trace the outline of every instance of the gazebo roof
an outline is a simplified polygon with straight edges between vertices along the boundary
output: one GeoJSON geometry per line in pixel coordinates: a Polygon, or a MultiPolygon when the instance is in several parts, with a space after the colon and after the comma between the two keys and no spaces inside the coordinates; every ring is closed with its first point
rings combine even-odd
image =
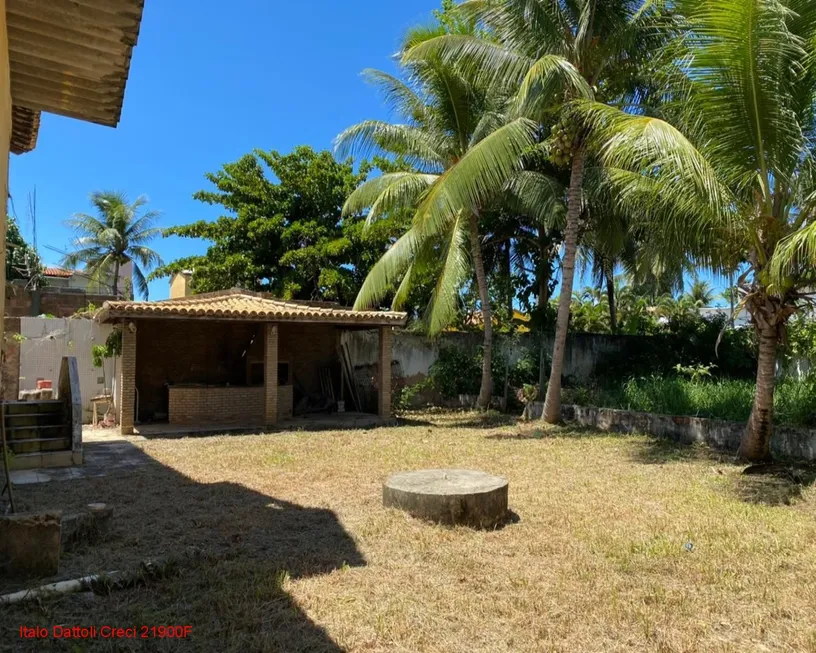
{"type": "Polygon", "coordinates": [[[276,322],[320,323],[355,326],[403,326],[407,321],[407,314],[403,312],[385,311],[355,311],[350,308],[321,303],[286,301],[272,298],[267,295],[238,289],[228,290],[154,302],[142,301],[106,301],[96,317],[99,322],[111,322],[119,319],[146,318],[163,319],[168,318],[276,322]]]}

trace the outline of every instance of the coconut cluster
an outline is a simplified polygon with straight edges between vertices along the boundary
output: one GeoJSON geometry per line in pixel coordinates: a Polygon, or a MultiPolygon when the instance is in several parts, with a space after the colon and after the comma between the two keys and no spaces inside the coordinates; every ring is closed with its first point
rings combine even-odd
{"type": "Polygon", "coordinates": [[[548,139],[549,144],[548,151],[550,161],[555,165],[559,167],[568,167],[570,164],[577,136],[577,127],[572,120],[565,120],[563,117],[552,126],[550,139],[548,139]]]}

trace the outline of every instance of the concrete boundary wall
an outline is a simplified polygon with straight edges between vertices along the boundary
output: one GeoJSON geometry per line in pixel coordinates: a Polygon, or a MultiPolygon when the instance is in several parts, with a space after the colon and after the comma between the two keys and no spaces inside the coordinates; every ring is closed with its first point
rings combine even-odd
{"type": "MultiPolygon", "coordinates": [[[[624,433],[642,433],[669,439],[686,444],[705,444],[718,449],[735,453],[738,448],[745,423],[693,417],[660,415],[613,409],[568,405],[562,408],[562,415],[565,420],[604,431],[624,433]]],[[[810,461],[816,460],[816,430],[790,427],[776,427],[771,444],[773,456],[800,459],[810,461]]],[[[543,402],[535,402],[530,405],[528,415],[534,419],[540,418],[543,411],[543,402]]]]}
{"type": "MultiPolygon", "coordinates": [[[[633,354],[643,345],[644,336],[619,336],[599,334],[569,334],[565,358],[564,376],[580,381],[586,381],[596,374],[604,373],[614,362],[633,354]]],[[[411,385],[425,378],[439,355],[440,346],[457,346],[469,349],[477,349],[482,346],[483,333],[451,333],[434,340],[418,334],[398,330],[394,332],[392,350],[393,373],[403,379],[403,385],[411,385]]],[[[356,367],[373,366],[377,365],[378,336],[376,331],[352,331],[346,335],[353,363],[356,367]]],[[[528,352],[537,352],[539,345],[532,334],[523,334],[503,351],[512,365],[528,352]]],[[[552,336],[546,336],[544,343],[545,351],[550,355],[553,347],[552,336]]]]}
{"type": "MultiPolygon", "coordinates": [[[[51,381],[56,389],[63,357],[75,357],[77,361],[81,391],[84,424],[92,421],[91,398],[102,393],[105,388],[102,383],[103,375],[108,390],[113,390],[115,400],[119,400],[116,384],[116,372],[118,368],[118,359],[106,360],[104,376],[102,370],[93,366],[92,349],[93,345],[104,345],[112,329],[111,325],[100,324],[89,319],[47,318],[20,317],[19,390],[35,390],[38,377],[51,381]]],[[[106,407],[103,403],[99,407],[99,419],[104,414],[106,407]]]]}

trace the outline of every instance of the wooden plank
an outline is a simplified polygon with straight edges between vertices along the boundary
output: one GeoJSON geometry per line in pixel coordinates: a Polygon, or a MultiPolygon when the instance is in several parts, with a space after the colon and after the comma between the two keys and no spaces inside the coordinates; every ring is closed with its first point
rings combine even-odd
{"type": "Polygon", "coordinates": [[[28,28],[33,31],[40,29],[60,27],[74,34],[81,34],[133,47],[135,43],[133,36],[122,29],[91,23],[63,14],[56,13],[45,7],[34,16],[17,13],[10,7],[7,12],[7,23],[28,28]]]}
{"type": "Polygon", "coordinates": [[[108,114],[98,113],[88,109],[63,108],[55,106],[50,103],[43,103],[31,98],[19,98],[15,97],[14,102],[20,105],[35,110],[53,113],[106,126],[115,126],[118,121],[118,116],[108,114]]]}
{"type": "Polygon", "coordinates": [[[103,7],[109,3],[90,4],[86,2],[67,0],[6,0],[6,12],[15,15],[52,20],[59,25],[59,20],[70,20],[74,22],[120,29],[125,33],[131,34],[135,37],[138,33],[142,14],[143,0],[138,0],[134,3],[127,3],[138,5],[138,12],[135,8],[131,11],[124,10],[120,7],[119,11],[105,11],[103,7]]]}
{"type": "Polygon", "coordinates": [[[82,45],[100,50],[111,50],[115,52],[121,52],[131,47],[135,44],[120,30],[106,28],[88,29],[76,28],[65,21],[52,22],[23,16],[14,16],[8,21],[7,30],[12,31],[18,31],[41,35],[45,37],[82,45]]]}
{"type": "Polygon", "coordinates": [[[38,34],[9,24],[8,29],[9,48],[18,51],[27,51],[41,58],[63,62],[70,62],[75,65],[105,65],[114,73],[123,71],[128,61],[129,48],[123,45],[117,46],[106,45],[104,49],[81,43],[76,43],[52,36],[38,34]]]}
{"type": "Polygon", "coordinates": [[[141,20],[144,4],[144,0],[57,0],[55,1],[86,7],[96,15],[103,14],[108,14],[116,16],[125,16],[141,20]]]}
{"type": "Polygon", "coordinates": [[[32,71],[42,70],[63,75],[69,75],[73,78],[79,78],[96,83],[102,83],[117,88],[123,88],[125,79],[112,78],[112,66],[98,66],[90,67],[83,65],[74,65],[69,61],[60,62],[42,58],[24,49],[20,51],[10,50],[9,55],[10,67],[12,76],[18,65],[23,65],[32,71]]]}
{"type": "Polygon", "coordinates": [[[11,91],[15,104],[32,107],[30,103],[36,103],[42,106],[50,106],[55,109],[75,111],[81,113],[86,111],[90,115],[95,115],[103,119],[113,116],[117,106],[116,100],[98,101],[73,94],[67,91],[59,92],[51,91],[12,80],[11,91]]]}
{"type": "Polygon", "coordinates": [[[37,90],[50,97],[61,98],[74,98],[94,105],[98,107],[118,106],[119,102],[118,94],[111,90],[104,92],[77,87],[68,82],[62,83],[21,74],[15,72],[11,78],[11,91],[13,97],[16,87],[32,91],[37,90]]]}
{"type": "Polygon", "coordinates": [[[103,81],[89,79],[73,75],[42,69],[37,69],[22,63],[15,63],[12,72],[12,79],[18,79],[26,83],[37,85],[42,83],[52,87],[76,89],[96,94],[117,97],[121,89],[111,86],[103,81]]]}

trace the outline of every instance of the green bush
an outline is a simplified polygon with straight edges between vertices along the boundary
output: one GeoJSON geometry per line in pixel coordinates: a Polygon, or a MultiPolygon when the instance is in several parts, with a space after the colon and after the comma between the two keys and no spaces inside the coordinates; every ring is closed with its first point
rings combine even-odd
{"type": "Polygon", "coordinates": [[[478,394],[481,380],[481,365],[483,352],[481,348],[468,349],[457,345],[443,345],[440,349],[438,358],[431,366],[428,377],[431,387],[446,397],[452,397],[462,394],[478,394]]]}
{"type": "MultiPolygon", "coordinates": [[[[659,414],[685,416],[694,416],[735,421],[746,421],[750,414],[754,392],[754,382],[745,380],[725,379],[692,379],[676,377],[651,376],[629,379],[621,384],[581,388],[565,393],[565,402],[659,414]]],[[[775,395],[775,422],[782,425],[816,427],[816,374],[800,380],[786,379],[777,384],[775,395]]]]}
{"type": "Polygon", "coordinates": [[[753,329],[724,329],[726,318],[720,315],[707,320],[696,316],[673,317],[657,334],[639,337],[636,347],[629,347],[620,353],[606,355],[599,365],[601,380],[623,379],[654,374],[673,375],[677,366],[688,367],[709,366],[714,378],[753,379],[756,372],[756,347],[753,329]]]}
{"type": "MultiPolygon", "coordinates": [[[[481,374],[483,351],[480,346],[470,348],[458,345],[446,344],[441,347],[438,357],[429,370],[428,385],[445,397],[453,397],[463,394],[478,395],[481,384],[481,374]]],[[[528,350],[521,357],[509,370],[509,382],[512,387],[519,388],[526,384],[538,383],[539,371],[538,353],[528,350]]],[[[506,370],[506,358],[497,342],[494,347],[492,361],[492,375],[494,387],[494,394],[501,394],[498,389],[503,388],[506,370]]]]}
{"type": "MultiPolygon", "coordinates": [[[[510,368],[509,381],[511,387],[518,388],[522,388],[526,385],[534,385],[538,383],[539,379],[540,356],[538,352],[526,349],[514,366],[510,368]]],[[[545,361],[546,368],[549,372],[549,364],[545,361]]]]}

